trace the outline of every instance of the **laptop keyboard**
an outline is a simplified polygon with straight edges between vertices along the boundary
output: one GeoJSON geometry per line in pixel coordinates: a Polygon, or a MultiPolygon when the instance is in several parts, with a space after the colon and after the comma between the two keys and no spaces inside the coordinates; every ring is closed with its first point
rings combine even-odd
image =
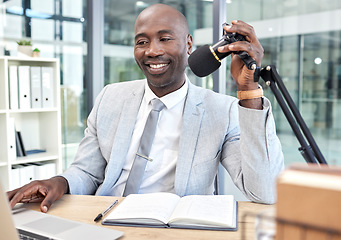
{"type": "Polygon", "coordinates": [[[30,232],[20,229],[17,229],[19,234],[19,239],[24,240],[49,240],[52,239],[41,235],[40,235],[30,232]]]}

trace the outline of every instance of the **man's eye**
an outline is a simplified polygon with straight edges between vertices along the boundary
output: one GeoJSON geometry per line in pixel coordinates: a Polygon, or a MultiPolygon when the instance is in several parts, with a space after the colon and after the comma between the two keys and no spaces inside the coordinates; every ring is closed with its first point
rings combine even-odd
{"type": "Polygon", "coordinates": [[[143,40],[139,41],[135,44],[138,45],[143,45],[147,44],[147,41],[141,41],[143,40]]]}
{"type": "Polygon", "coordinates": [[[165,41],[164,42],[172,40],[171,38],[161,38],[161,41],[165,41]]]}

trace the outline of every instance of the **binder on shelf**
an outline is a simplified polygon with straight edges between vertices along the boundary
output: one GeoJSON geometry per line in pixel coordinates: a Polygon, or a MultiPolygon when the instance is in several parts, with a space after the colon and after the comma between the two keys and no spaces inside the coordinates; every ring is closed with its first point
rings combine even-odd
{"type": "Polygon", "coordinates": [[[35,180],[35,166],[32,164],[22,164],[23,166],[24,167],[20,168],[20,178],[21,186],[25,185],[34,180],[35,180]]]}
{"type": "Polygon", "coordinates": [[[9,150],[8,150],[9,152],[8,157],[9,155],[9,160],[15,160],[17,156],[16,138],[15,120],[14,118],[9,118],[8,125],[8,139],[9,143],[8,144],[9,150]]]}
{"type": "Polygon", "coordinates": [[[56,163],[52,162],[44,162],[40,163],[35,163],[35,180],[41,180],[50,178],[54,176],[55,176],[56,172],[56,163]]]}
{"type": "Polygon", "coordinates": [[[32,66],[30,71],[31,81],[31,107],[34,108],[41,108],[42,106],[42,100],[41,73],[41,67],[33,66],[32,66]]]}
{"type": "Polygon", "coordinates": [[[19,165],[14,165],[16,166],[12,166],[11,172],[10,176],[11,175],[10,190],[15,189],[21,187],[20,169],[23,166],[19,165]]]}
{"type": "Polygon", "coordinates": [[[56,174],[56,163],[54,162],[50,162],[52,163],[48,163],[44,165],[44,171],[46,175],[45,174],[45,179],[48,178],[54,177],[56,174]]]}
{"type": "Polygon", "coordinates": [[[45,108],[53,108],[54,106],[54,83],[53,85],[54,72],[52,67],[41,67],[42,88],[42,107],[45,108]]]}
{"type": "Polygon", "coordinates": [[[19,157],[27,156],[23,141],[21,134],[21,132],[19,131],[15,131],[16,135],[16,156],[19,157]]]}
{"type": "Polygon", "coordinates": [[[18,70],[17,66],[11,65],[13,66],[9,66],[9,97],[10,109],[16,110],[19,108],[18,91],[18,70]]]}
{"type": "Polygon", "coordinates": [[[17,130],[16,132],[15,130],[15,135],[16,151],[16,157],[22,157],[24,156],[23,153],[19,139],[18,134],[17,130]]]}
{"type": "Polygon", "coordinates": [[[30,109],[31,107],[31,102],[30,83],[30,66],[19,66],[18,69],[18,75],[19,95],[19,108],[22,109],[30,109]]]}
{"type": "Polygon", "coordinates": [[[20,164],[12,166],[11,173],[11,180],[10,189],[14,189],[22,186],[34,180],[41,180],[50,178],[56,175],[56,164],[52,162],[40,162],[42,163],[20,164]]]}

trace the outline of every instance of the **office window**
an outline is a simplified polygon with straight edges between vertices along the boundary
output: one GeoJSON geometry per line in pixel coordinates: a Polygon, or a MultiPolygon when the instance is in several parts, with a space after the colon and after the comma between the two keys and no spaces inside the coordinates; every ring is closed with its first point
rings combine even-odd
{"type": "Polygon", "coordinates": [[[62,12],[61,12],[64,17],[77,18],[79,19],[84,18],[84,12],[86,9],[86,1],[80,0],[71,0],[73,1],[67,0],[58,0],[61,2],[62,8],[62,12]]]}
{"type": "Polygon", "coordinates": [[[55,39],[55,21],[50,19],[36,19],[32,18],[30,22],[31,28],[31,37],[32,41],[36,41],[34,40],[41,41],[54,41],[55,39]]]}
{"type": "MultiPolygon", "coordinates": [[[[290,0],[286,1],[270,0],[262,0],[256,1],[247,0],[243,1],[228,1],[227,6],[227,15],[228,21],[235,19],[241,19],[255,26],[255,30],[265,51],[263,66],[270,64],[276,65],[279,73],[290,94],[301,113],[314,138],[328,163],[335,165],[341,165],[341,151],[338,147],[340,143],[340,120],[341,114],[340,90],[341,60],[340,56],[341,28],[337,17],[341,14],[341,2],[336,0],[321,1],[315,0],[290,0]],[[318,24],[324,20],[323,24],[318,24]]],[[[260,80],[265,90],[265,96],[271,99],[278,135],[282,143],[285,160],[287,166],[293,162],[305,162],[298,150],[299,143],[269,88],[260,80]]],[[[235,85],[229,84],[227,91],[231,95],[235,94],[235,85]]]]}
{"type": "Polygon", "coordinates": [[[303,63],[303,72],[301,100],[302,105],[301,109],[304,114],[305,120],[307,118],[308,126],[316,137],[318,142],[330,164],[341,164],[339,144],[340,146],[341,132],[340,120],[341,116],[341,65],[341,47],[340,43],[341,31],[331,31],[320,34],[311,34],[304,36],[304,42],[303,63]]]}
{"type": "Polygon", "coordinates": [[[264,20],[269,19],[274,19],[292,16],[296,16],[319,12],[328,11],[332,11],[341,8],[341,2],[338,0],[326,0],[322,1],[316,0],[287,0],[283,1],[277,0],[249,0],[239,1],[227,0],[227,15],[228,21],[239,19],[247,22],[254,21],[264,20]]]}
{"type": "MultiPolygon", "coordinates": [[[[22,36],[22,25],[23,17],[21,16],[13,15],[9,15],[5,16],[4,14],[0,14],[3,21],[2,20],[0,35],[1,38],[9,38],[20,39],[22,36]],[[13,26],[17,26],[15,28],[11,27],[13,26]]],[[[5,52],[6,49],[7,51],[14,50],[16,46],[15,43],[8,43],[4,41],[1,41],[1,46],[5,52]]]]}
{"type": "Polygon", "coordinates": [[[54,12],[55,4],[55,0],[43,0],[45,1],[37,0],[31,0],[30,2],[31,6],[30,9],[37,14],[46,15],[52,15],[56,12],[54,12]]]}
{"type": "MultiPolygon", "coordinates": [[[[290,95],[296,104],[299,102],[299,71],[298,67],[299,59],[299,36],[289,36],[287,37],[274,38],[266,39],[262,39],[261,42],[265,52],[262,65],[265,66],[270,64],[275,65],[290,95]]],[[[273,114],[276,122],[277,134],[280,138],[285,156],[286,164],[290,164],[292,162],[305,162],[298,150],[299,144],[282,110],[278,104],[270,87],[266,86],[263,80],[260,78],[260,83],[264,89],[264,95],[271,101],[273,114]]]]}

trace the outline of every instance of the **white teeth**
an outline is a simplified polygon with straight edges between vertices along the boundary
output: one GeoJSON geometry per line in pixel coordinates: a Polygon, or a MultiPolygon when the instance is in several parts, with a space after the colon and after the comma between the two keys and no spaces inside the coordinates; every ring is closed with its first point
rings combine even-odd
{"type": "Polygon", "coordinates": [[[161,68],[167,65],[168,64],[150,64],[150,67],[154,69],[161,68]]]}

